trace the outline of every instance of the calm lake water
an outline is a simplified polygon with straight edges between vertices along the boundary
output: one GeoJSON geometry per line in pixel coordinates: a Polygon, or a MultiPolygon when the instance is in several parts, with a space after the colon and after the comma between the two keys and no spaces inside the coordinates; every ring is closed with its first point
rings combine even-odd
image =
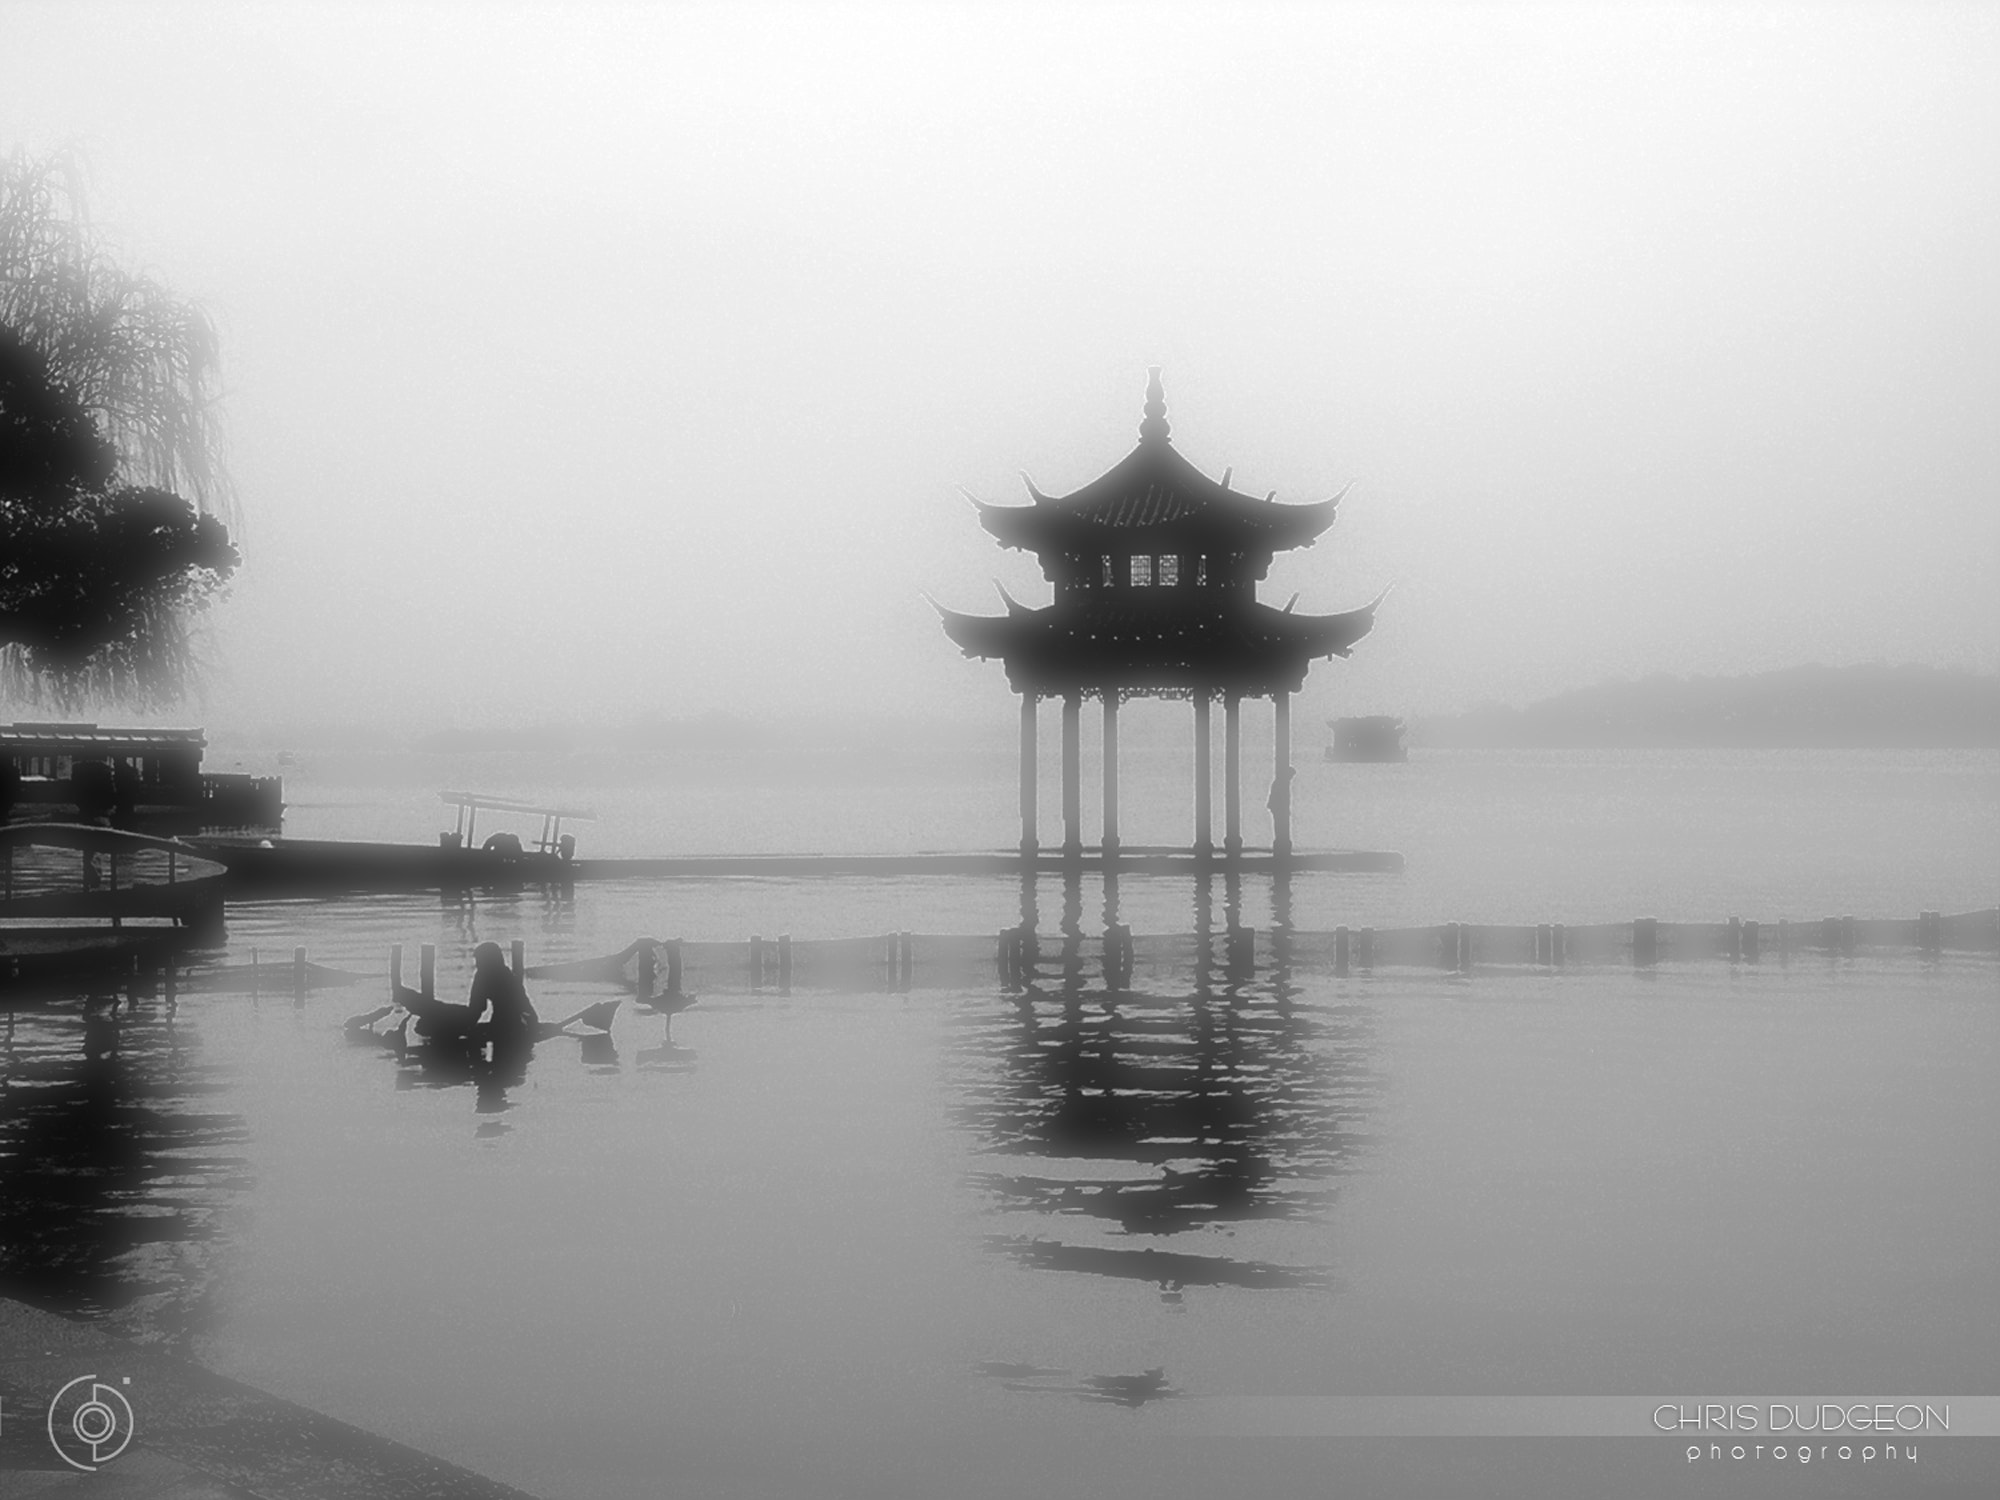
{"type": "MultiPolygon", "coordinates": [[[[906,994],[705,992],[671,1023],[623,1005],[609,1041],[545,1041],[517,1073],[478,1072],[345,1039],[341,1019],[384,1001],[389,944],[437,943],[441,994],[463,995],[476,941],[523,939],[532,964],[614,952],[635,937],[992,932],[1019,919],[1020,888],[1002,880],[590,884],[564,900],[537,893],[280,902],[233,908],[223,965],[292,951],[369,977],[307,998],[189,990],[175,1012],[142,998],[95,1063],[79,1006],[35,1004],[14,1018],[0,1127],[5,1288],[174,1344],[230,1375],[550,1497],[697,1496],[1986,1494],[2000,1477],[1990,1448],[1958,1438],[1892,1475],[1829,1463],[1802,1474],[1689,1466],[1672,1439],[1256,1439],[1214,1431],[1215,1401],[1282,1396],[1785,1396],[1999,1394],[2000,963],[1903,955],[1567,972],[1271,972],[1241,985],[1148,970],[1131,996],[1046,968],[1025,997],[989,983],[906,994]]],[[[1403,876],[1300,878],[1288,898],[1300,929],[1363,923],[1883,915],[1992,906],[2000,889],[2000,756],[1931,754],[1465,754],[1388,767],[1301,766],[1301,826],[1311,842],[1403,849],[1403,876]]],[[[433,837],[438,784],[594,802],[584,852],[1002,845],[1011,833],[1010,765],[682,769],[671,783],[630,764],[556,770],[494,758],[419,787],[298,778],[292,832],[433,837]]],[[[1122,881],[1121,916],[1141,932],[1188,932],[1197,918],[1188,881],[1122,881]]],[[[1130,807],[1178,796],[1186,769],[1164,753],[1128,770],[1130,807]]],[[[583,981],[532,985],[541,1013],[558,1018],[619,990],[583,981]]],[[[1240,892],[1244,921],[1267,926],[1274,892],[1254,878],[1240,892]]],[[[1134,840],[1175,836],[1159,807],[1126,820],[1134,840]]],[[[1043,879],[1039,926],[1053,933],[1064,893],[1043,879]]],[[[1079,891],[1085,930],[1098,930],[1102,889],[1079,891]]]]}

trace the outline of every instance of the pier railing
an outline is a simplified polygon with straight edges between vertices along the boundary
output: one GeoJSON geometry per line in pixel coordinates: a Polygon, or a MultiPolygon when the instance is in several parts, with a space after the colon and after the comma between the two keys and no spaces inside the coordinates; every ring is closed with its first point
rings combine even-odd
{"type": "MultiPolygon", "coordinates": [[[[1221,982],[1248,982],[1282,967],[1291,975],[1365,976],[1382,970],[1413,969],[1469,974],[1477,970],[1648,967],[1718,961],[1747,965],[1899,955],[1935,962],[1950,956],[2000,955],[2000,909],[1958,914],[1924,912],[1911,919],[1728,920],[1708,923],[1664,922],[1646,916],[1619,923],[1510,925],[1448,923],[1414,927],[1296,930],[1222,926],[1207,933],[1136,934],[1120,923],[1095,933],[1009,928],[985,935],[903,932],[833,939],[752,936],[744,941],[669,940],[628,949],[629,959],[596,975],[629,981],[643,992],[841,990],[906,991],[917,988],[1058,982],[1074,976],[1125,988],[1140,970],[1179,975],[1205,970],[1221,982]]],[[[545,968],[547,978],[613,963],[614,957],[545,968]]]]}
{"type": "Polygon", "coordinates": [[[1219,927],[1206,934],[1137,934],[1120,924],[1092,934],[1007,928],[990,937],[906,932],[848,939],[751,938],[746,942],[675,942],[676,975],[685,986],[785,990],[796,988],[922,988],[992,981],[1015,985],[1054,979],[1078,963],[1113,986],[1127,985],[1139,969],[1183,972],[1205,966],[1224,979],[1250,979],[1282,963],[1293,974],[1367,975],[1379,970],[1420,969],[1468,974],[1477,969],[1556,969],[1607,965],[1640,967],[1717,961],[1751,964],[1901,955],[1936,961],[1951,955],[2000,955],[2000,909],[1958,914],[1924,912],[1911,919],[1822,918],[1810,921],[1663,922],[1647,916],[1620,923],[1507,925],[1447,923],[1412,927],[1296,930],[1219,927]]]}
{"type": "MultiPolygon", "coordinates": [[[[1651,917],[1597,924],[1443,924],[1389,928],[1339,926],[1327,931],[1221,925],[1205,933],[1136,934],[1120,923],[1094,933],[1014,927],[979,935],[901,932],[833,939],[752,936],[743,941],[636,940],[619,954],[528,967],[524,941],[513,941],[512,967],[539,982],[597,982],[621,985],[642,996],[835,990],[900,993],[920,989],[1087,984],[1125,990],[1143,972],[1164,982],[1203,981],[1226,985],[1314,975],[1363,978],[1387,971],[1424,970],[1454,974],[1638,968],[1721,962],[1744,966],[1910,959],[1930,964],[2000,956],[2000,908],[1955,914],[1925,911],[1910,919],[1827,917],[1809,921],[1662,922],[1651,917]]],[[[301,1004],[313,991],[377,983],[380,977],[312,963],[302,945],[283,958],[215,969],[159,958],[144,964],[150,983],[202,991],[294,996],[301,1004]]],[[[436,994],[437,945],[420,945],[415,989],[436,994]]],[[[388,981],[392,1000],[405,985],[404,944],[389,950],[388,981]]]]}

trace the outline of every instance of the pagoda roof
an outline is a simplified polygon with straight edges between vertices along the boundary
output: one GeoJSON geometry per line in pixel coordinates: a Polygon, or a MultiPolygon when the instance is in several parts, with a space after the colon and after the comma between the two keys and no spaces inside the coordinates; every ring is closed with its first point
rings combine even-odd
{"type": "Polygon", "coordinates": [[[1105,545],[1107,532],[1118,532],[1123,543],[1150,543],[1167,537],[1192,539],[1212,549],[1272,552],[1310,544],[1332,525],[1342,493],[1316,503],[1282,505],[1230,489],[1226,472],[1220,483],[1201,472],[1172,446],[1157,368],[1151,374],[1139,446],[1103,475],[1069,494],[1055,497],[1043,494],[1029,480],[1030,506],[1001,506],[973,499],[983,527],[1004,545],[1035,551],[1091,551],[1105,545]]]}
{"type": "Polygon", "coordinates": [[[1008,600],[1009,612],[1002,616],[971,615],[936,605],[945,633],[968,657],[1001,658],[1016,689],[1038,691],[1098,690],[1106,686],[1131,692],[1209,690],[1259,695],[1298,688],[1311,659],[1346,655],[1372,627],[1382,595],[1364,607],[1335,614],[1306,615],[1252,601],[1221,604],[1192,612],[1108,598],[1031,609],[1008,600]]]}

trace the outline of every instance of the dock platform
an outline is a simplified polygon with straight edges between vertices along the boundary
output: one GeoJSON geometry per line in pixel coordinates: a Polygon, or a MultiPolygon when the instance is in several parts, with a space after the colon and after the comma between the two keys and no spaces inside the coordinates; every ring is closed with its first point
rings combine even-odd
{"type": "MultiPolygon", "coordinates": [[[[1024,867],[1020,851],[919,852],[896,854],[750,854],[566,860],[532,851],[512,859],[486,849],[323,840],[210,838],[197,841],[203,855],[227,867],[232,900],[274,892],[406,891],[537,885],[638,878],[665,879],[969,876],[1019,877],[1024,867]]],[[[1114,870],[1120,874],[1270,873],[1282,869],[1292,872],[1394,873],[1403,869],[1403,856],[1389,851],[1349,850],[1296,851],[1281,860],[1268,849],[1250,849],[1233,856],[1158,846],[1132,846],[1109,855],[1094,847],[1069,856],[1057,848],[1032,856],[1036,874],[1114,870]]]]}

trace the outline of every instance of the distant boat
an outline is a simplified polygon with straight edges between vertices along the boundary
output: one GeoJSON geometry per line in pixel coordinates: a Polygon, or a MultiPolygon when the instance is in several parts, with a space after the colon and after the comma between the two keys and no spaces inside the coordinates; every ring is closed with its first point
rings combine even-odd
{"type": "Polygon", "coordinates": [[[1334,733],[1332,743],[1325,751],[1325,760],[1339,762],[1407,762],[1409,753],[1404,742],[1405,726],[1403,719],[1392,716],[1360,716],[1329,720],[1334,733]]]}

